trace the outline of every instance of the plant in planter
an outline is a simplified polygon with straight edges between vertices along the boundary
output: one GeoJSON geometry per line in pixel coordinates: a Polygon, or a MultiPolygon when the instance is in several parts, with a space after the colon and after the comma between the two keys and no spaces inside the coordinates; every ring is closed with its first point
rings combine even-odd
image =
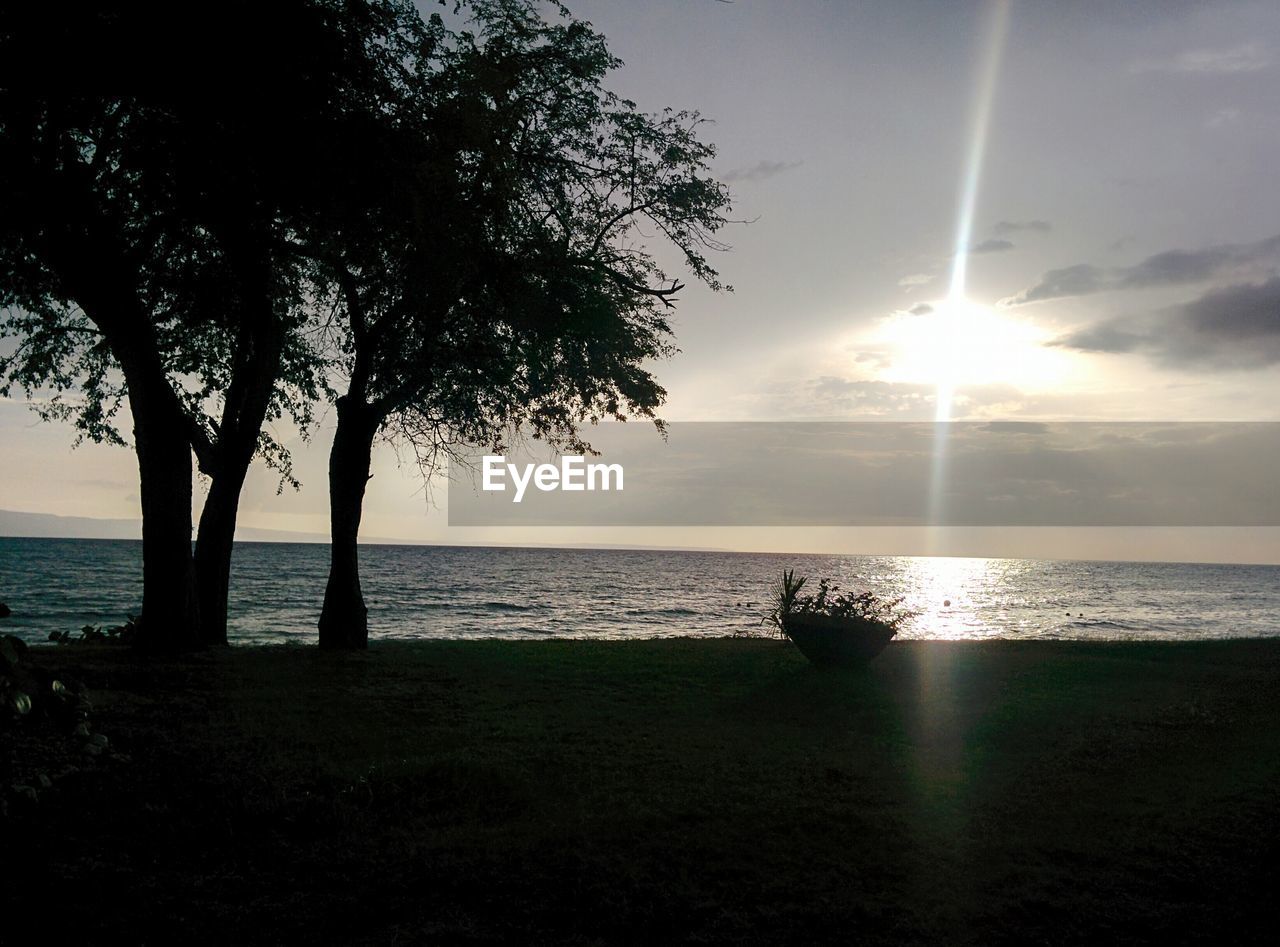
{"type": "Polygon", "coordinates": [[[785,570],[773,589],[773,609],[763,620],[792,640],[806,657],[818,666],[851,666],[864,663],[874,658],[916,613],[903,607],[904,597],[884,598],[870,591],[842,592],[827,579],[820,579],[816,593],[802,594],[807,578],[795,576],[794,570],[785,570]]]}

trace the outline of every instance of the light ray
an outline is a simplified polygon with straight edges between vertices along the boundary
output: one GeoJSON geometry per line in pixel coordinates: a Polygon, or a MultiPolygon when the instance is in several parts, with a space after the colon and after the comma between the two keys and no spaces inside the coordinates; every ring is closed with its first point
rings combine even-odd
{"type": "MultiPolygon", "coordinates": [[[[993,0],[989,10],[988,32],[981,56],[969,144],[960,185],[953,260],[945,318],[952,318],[965,307],[967,269],[975,212],[999,72],[1009,26],[1011,0],[993,0]]],[[[930,494],[930,520],[937,524],[943,511],[948,448],[948,424],[951,418],[955,386],[955,369],[944,371],[936,381],[934,449],[930,494]]],[[[930,546],[934,544],[934,530],[930,530],[930,546]]]]}
{"type": "MultiPolygon", "coordinates": [[[[978,78],[969,146],[960,183],[955,242],[949,288],[949,296],[953,312],[963,306],[965,301],[969,249],[972,241],[973,223],[999,71],[1008,30],[1011,0],[994,0],[989,14],[990,20],[978,78]]],[[[954,378],[945,377],[938,378],[935,399],[935,420],[944,422],[950,419],[955,386],[954,378]]]]}

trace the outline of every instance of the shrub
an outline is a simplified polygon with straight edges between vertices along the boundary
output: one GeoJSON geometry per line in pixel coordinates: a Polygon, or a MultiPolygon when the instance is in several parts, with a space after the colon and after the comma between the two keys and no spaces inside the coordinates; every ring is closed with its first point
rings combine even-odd
{"type": "Polygon", "coordinates": [[[104,628],[100,626],[86,625],[82,627],[79,637],[73,637],[70,631],[54,631],[49,634],[48,641],[63,644],[82,642],[104,642],[130,644],[136,639],[139,618],[127,614],[125,624],[104,628]]]}
{"type": "Polygon", "coordinates": [[[820,579],[815,593],[804,595],[802,591],[807,581],[806,577],[796,577],[794,570],[784,570],[780,578],[774,584],[771,601],[773,609],[764,617],[763,622],[774,626],[781,634],[785,634],[785,620],[793,616],[817,616],[876,624],[895,631],[918,613],[903,607],[905,597],[884,598],[871,591],[843,592],[828,579],[820,579]]]}

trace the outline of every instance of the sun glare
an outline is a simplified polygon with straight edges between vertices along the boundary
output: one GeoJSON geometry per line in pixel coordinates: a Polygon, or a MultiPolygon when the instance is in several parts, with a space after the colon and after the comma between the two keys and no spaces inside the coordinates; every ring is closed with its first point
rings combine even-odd
{"type": "Polygon", "coordinates": [[[1066,354],[1045,345],[1052,334],[1028,322],[1019,320],[967,299],[946,299],[931,304],[927,312],[897,314],[886,321],[879,341],[888,351],[891,360],[882,377],[887,381],[935,385],[938,390],[938,412],[940,421],[949,417],[951,398],[958,389],[975,386],[1009,385],[1023,391],[1042,390],[1061,381],[1067,366],[1066,354]]]}

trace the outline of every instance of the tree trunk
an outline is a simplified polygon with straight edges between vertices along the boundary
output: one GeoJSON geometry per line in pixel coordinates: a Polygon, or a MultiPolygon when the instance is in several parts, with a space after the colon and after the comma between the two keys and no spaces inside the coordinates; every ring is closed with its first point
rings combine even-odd
{"type": "Polygon", "coordinates": [[[329,472],[331,523],[331,566],[319,626],[319,644],[321,648],[353,650],[366,648],[368,640],[367,612],[360,585],[357,542],[366,485],[369,478],[372,442],[381,422],[366,404],[347,395],[337,400],[337,427],[330,457],[329,472]]]}
{"type": "Polygon", "coordinates": [[[151,314],[142,303],[137,272],[122,247],[121,236],[110,229],[95,202],[77,190],[82,181],[73,176],[67,180],[52,177],[45,182],[53,199],[37,202],[50,213],[39,242],[65,292],[75,300],[105,338],[125,378],[139,467],[143,542],[143,605],[136,645],[148,651],[180,652],[199,648],[199,611],[192,550],[192,431],[182,404],[169,384],[167,368],[159,352],[151,314]]]}
{"type": "Polygon", "coordinates": [[[226,645],[230,572],[239,501],[248,466],[247,462],[228,469],[232,464],[222,468],[212,478],[199,523],[194,564],[200,604],[200,638],[203,645],[226,645]]]}
{"type": "Polygon", "coordinates": [[[134,440],[139,463],[143,534],[143,606],[136,645],[145,650],[176,652],[199,648],[198,625],[199,613],[192,552],[192,453],[183,427],[172,418],[166,419],[139,387],[130,386],[130,402],[134,420],[134,440]]]}
{"type": "Polygon", "coordinates": [[[354,401],[349,394],[338,399],[338,430],[334,433],[333,448],[329,453],[329,519],[333,542],[330,546],[329,582],[324,591],[324,607],[320,613],[320,648],[340,650],[357,650],[369,647],[369,609],[365,608],[365,597],[360,590],[360,557],[356,544],[360,531],[360,517],[365,501],[365,486],[369,480],[369,462],[380,421],[364,402],[354,401]]]}
{"type": "Polygon", "coordinates": [[[201,469],[210,476],[210,488],[200,517],[195,556],[196,579],[201,603],[201,643],[208,645],[226,645],[230,570],[240,494],[258,446],[258,440],[279,372],[284,328],[273,310],[267,271],[260,266],[262,255],[255,255],[247,271],[256,278],[256,291],[250,294],[259,305],[242,313],[231,380],[228,386],[216,442],[201,469]]]}
{"type": "Polygon", "coordinates": [[[254,369],[245,369],[248,385],[260,390],[236,415],[224,415],[218,439],[213,449],[214,457],[208,466],[201,468],[210,476],[210,486],[200,518],[196,544],[195,565],[201,605],[201,641],[207,645],[227,645],[227,619],[230,570],[240,495],[256,450],[257,441],[269,403],[271,390],[274,383],[276,361],[268,360],[254,369]]]}

